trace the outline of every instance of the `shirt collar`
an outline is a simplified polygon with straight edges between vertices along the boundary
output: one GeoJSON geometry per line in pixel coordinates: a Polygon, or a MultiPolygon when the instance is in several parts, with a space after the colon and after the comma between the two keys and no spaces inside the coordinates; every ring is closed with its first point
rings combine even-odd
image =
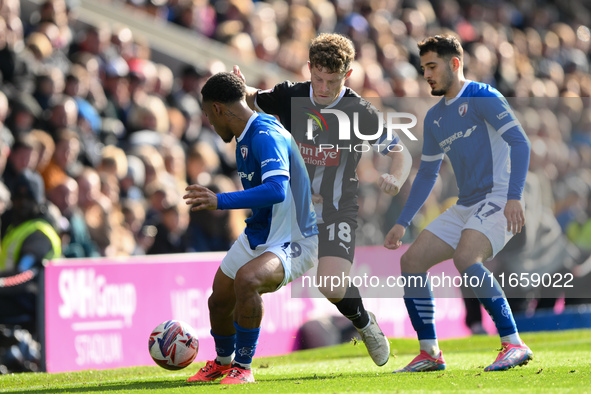
{"type": "MultiPolygon", "coordinates": [[[[324,108],[331,108],[337,105],[338,103],[344,95],[346,91],[346,87],[344,85],[338,97],[329,105],[324,108]]],[[[314,101],[313,94],[312,84],[310,81],[309,96],[311,101],[314,106],[318,104],[314,101]]]]}
{"type": "Polygon", "coordinates": [[[450,105],[454,102],[460,97],[461,97],[463,93],[467,87],[472,81],[470,80],[466,80],[462,88],[454,98],[450,99],[449,100],[445,99],[445,103],[446,105],[450,105]]]}
{"type": "Polygon", "coordinates": [[[254,120],[259,116],[257,112],[253,112],[253,113],[249,119],[244,129],[240,135],[241,136],[237,137],[237,142],[241,142],[241,141],[244,137],[245,136],[247,131],[251,125],[254,120]]]}

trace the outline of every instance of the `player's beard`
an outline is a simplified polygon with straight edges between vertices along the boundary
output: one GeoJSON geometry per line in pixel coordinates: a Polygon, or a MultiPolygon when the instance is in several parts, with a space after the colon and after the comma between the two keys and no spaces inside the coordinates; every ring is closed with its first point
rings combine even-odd
{"type": "Polygon", "coordinates": [[[453,81],[453,73],[450,67],[448,66],[446,71],[447,71],[442,77],[440,84],[442,87],[439,89],[432,89],[431,94],[434,96],[442,96],[446,94],[452,85],[453,81]]]}
{"type": "Polygon", "coordinates": [[[233,140],[234,136],[234,135],[231,130],[227,127],[218,126],[214,126],[214,128],[216,132],[221,138],[225,143],[229,143],[233,140]]]}
{"type": "Polygon", "coordinates": [[[226,143],[230,143],[234,139],[234,135],[233,134],[229,134],[222,137],[222,140],[226,143]]]}

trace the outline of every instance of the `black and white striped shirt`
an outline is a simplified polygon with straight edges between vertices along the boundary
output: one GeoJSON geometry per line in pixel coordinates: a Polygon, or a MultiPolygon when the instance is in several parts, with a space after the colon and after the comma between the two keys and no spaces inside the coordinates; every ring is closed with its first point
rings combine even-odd
{"type": "Polygon", "coordinates": [[[358,208],[357,200],[358,184],[356,168],[364,151],[374,149],[385,155],[391,147],[398,144],[400,140],[396,133],[392,131],[389,139],[382,122],[382,132],[378,133],[379,124],[381,115],[378,110],[348,87],[344,88],[337,100],[328,106],[321,106],[313,101],[311,82],[296,83],[285,81],[268,90],[259,91],[254,102],[259,111],[276,115],[284,126],[292,135],[306,164],[312,187],[312,193],[322,195],[323,203],[315,206],[319,224],[330,223],[345,219],[356,219],[358,208]],[[349,138],[341,138],[339,118],[333,113],[320,112],[324,109],[342,111],[350,120],[349,138]],[[368,136],[378,136],[365,142],[355,132],[354,123],[359,124],[358,129],[361,134],[368,136]],[[354,113],[357,113],[357,122],[354,121],[354,113]]]}

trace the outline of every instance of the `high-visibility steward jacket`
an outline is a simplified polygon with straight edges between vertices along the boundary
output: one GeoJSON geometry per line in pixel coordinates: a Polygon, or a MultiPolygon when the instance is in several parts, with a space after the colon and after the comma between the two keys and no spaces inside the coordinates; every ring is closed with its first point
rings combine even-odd
{"type": "Polygon", "coordinates": [[[15,227],[10,226],[4,238],[2,239],[0,253],[0,272],[5,271],[11,271],[15,269],[20,257],[20,252],[24,241],[34,232],[39,231],[46,235],[51,242],[52,248],[44,257],[46,259],[56,258],[61,256],[61,239],[53,227],[48,223],[41,219],[34,219],[25,222],[15,227]]]}

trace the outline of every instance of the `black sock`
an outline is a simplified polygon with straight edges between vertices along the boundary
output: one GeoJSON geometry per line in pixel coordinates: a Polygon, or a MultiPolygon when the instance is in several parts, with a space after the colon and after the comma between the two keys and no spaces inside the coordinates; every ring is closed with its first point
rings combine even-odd
{"type": "Polygon", "coordinates": [[[246,365],[239,363],[235,361],[232,363],[232,367],[237,367],[243,369],[249,370],[251,369],[251,365],[250,364],[246,365]]]}
{"type": "Polygon", "coordinates": [[[366,327],[368,324],[370,319],[368,314],[363,305],[363,302],[359,292],[358,288],[354,286],[350,286],[347,290],[344,298],[340,301],[334,304],[340,312],[352,322],[355,327],[360,329],[366,327]]]}

